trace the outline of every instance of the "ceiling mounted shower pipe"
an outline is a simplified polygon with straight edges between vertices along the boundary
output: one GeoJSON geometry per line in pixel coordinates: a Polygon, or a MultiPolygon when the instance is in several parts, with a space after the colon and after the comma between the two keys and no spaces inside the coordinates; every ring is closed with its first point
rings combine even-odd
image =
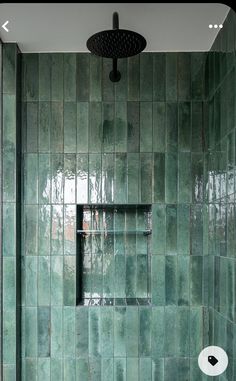
{"type": "Polygon", "coordinates": [[[102,31],[95,34],[90,37],[87,42],[87,48],[92,54],[106,58],[111,58],[113,61],[113,70],[110,72],[109,77],[112,82],[118,82],[121,78],[121,74],[117,68],[117,64],[118,58],[127,58],[138,54],[142,52],[145,48],[147,43],[144,37],[137,33],[132,31],[123,29],[119,29],[119,16],[117,12],[113,12],[113,30],[108,30],[102,31]]]}

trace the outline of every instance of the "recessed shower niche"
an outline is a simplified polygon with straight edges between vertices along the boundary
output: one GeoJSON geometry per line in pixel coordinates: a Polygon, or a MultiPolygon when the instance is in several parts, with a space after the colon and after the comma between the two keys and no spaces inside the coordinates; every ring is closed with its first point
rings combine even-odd
{"type": "Polygon", "coordinates": [[[150,304],[151,299],[150,280],[150,239],[152,231],[151,218],[151,205],[77,205],[77,305],[141,305],[150,304]]]}

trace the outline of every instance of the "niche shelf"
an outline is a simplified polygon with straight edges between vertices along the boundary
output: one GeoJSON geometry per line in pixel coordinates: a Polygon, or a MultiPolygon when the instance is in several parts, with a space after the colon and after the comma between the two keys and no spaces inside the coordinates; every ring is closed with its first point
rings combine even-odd
{"type": "Polygon", "coordinates": [[[150,279],[150,240],[152,232],[151,219],[152,221],[151,205],[135,204],[120,205],[94,204],[81,204],[77,206],[77,229],[76,284],[76,301],[77,305],[95,306],[102,305],[106,306],[151,305],[150,279]]]}

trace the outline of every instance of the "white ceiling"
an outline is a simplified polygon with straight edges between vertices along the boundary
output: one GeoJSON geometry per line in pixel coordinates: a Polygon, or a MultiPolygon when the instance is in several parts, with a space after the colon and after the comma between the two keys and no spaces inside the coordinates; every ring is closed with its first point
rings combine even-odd
{"type": "Polygon", "coordinates": [[[112,28],[112,13],[118,10],[120,18],[120,28],[133,30],[143,35],[147,41],[147,47],[144,51],[204,51],[209,50],[219,30],[213,28],[209,30],[209,24],[222,24],[230,8],[222,3],[8,3],[0,3],[0,38],[5,42],[17,42],[22,52],[87,52],[86,41],[93,34],[99,31],[112,28]],[[8,34],[1,26],[5,21],[9,21],[8,25],[9,31],[8,34]]]}

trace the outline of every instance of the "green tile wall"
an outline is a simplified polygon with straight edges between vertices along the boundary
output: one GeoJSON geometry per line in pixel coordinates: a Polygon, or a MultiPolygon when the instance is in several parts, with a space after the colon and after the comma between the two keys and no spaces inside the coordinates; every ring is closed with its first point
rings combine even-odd
{"type": "Polygon", "coordinates": [[[236,330],[236,305],[235,284],[236,267],[235,252],[236,248],[235,233],[235,158],[236,78],[235,74],[236,66],[235,56],[236,16],[234,11],[230,10],[223,27],[219,33],[207,57],[205,75],[207,79],[206,85],[206,95],[209,107],[208,116],[208,150],[206,186],[207,191],[209,228],[208,229],[208,255],[205,259],[206,263],[205,303],[209,306],[209,342],[213,345],[219,345],[227,351],[229,358],[229,365],[223,377],[218,379],[230,381],[235,379],[236,375],[235,360],[236,350],[235,346],[236,330]]]}

